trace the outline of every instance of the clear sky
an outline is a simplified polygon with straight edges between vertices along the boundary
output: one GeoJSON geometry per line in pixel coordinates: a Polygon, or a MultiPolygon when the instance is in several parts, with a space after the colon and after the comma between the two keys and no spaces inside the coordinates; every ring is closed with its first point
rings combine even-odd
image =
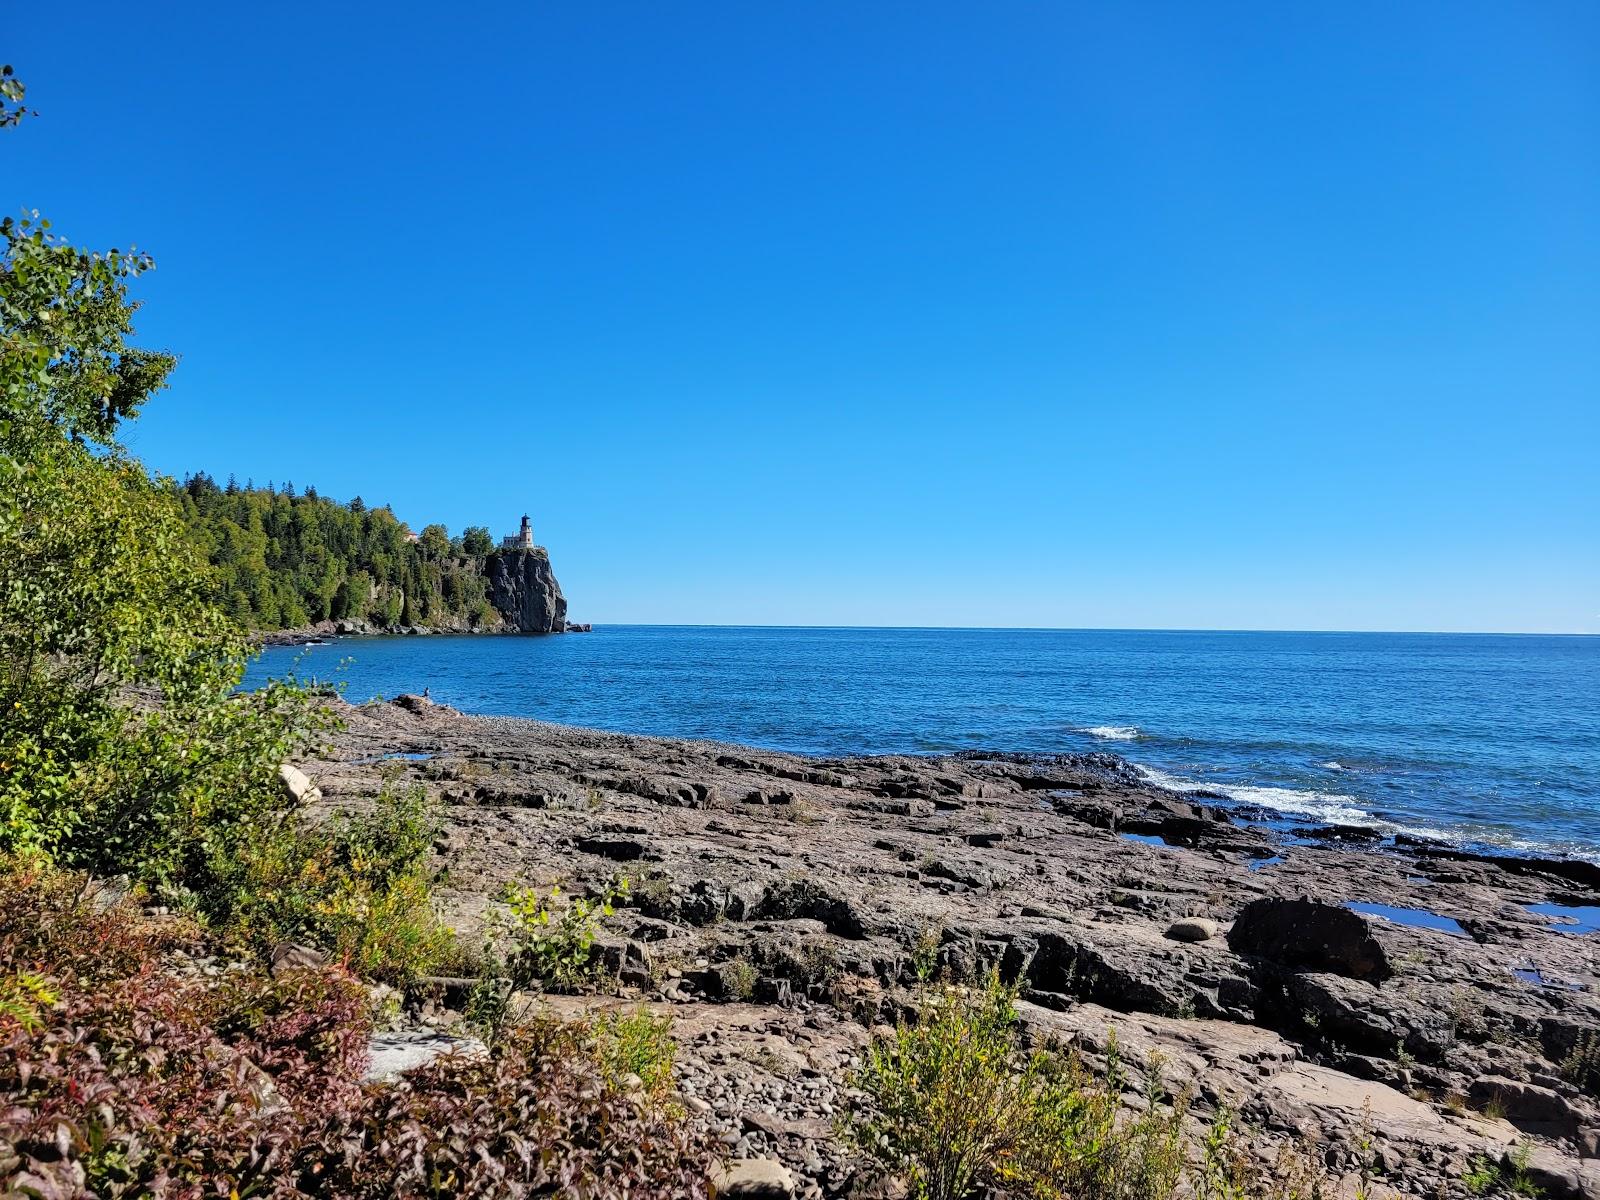
{"type": "Polygon", "coordinates": [[[147,248],[160,265],[141,285],[143,340],[181,352],[180,370],[130,439],[154,468],[276,481],[393,506],[405,521],[510,530],[527,510],[580,619],[638,622],[1600,631],[1600,7],[1591,0],[1482,3],[828,3],[126,4],[39,8],[11,22],[0,59],[16,65],[39,117],[0,144],[0,204],[40,208],[74,242],[147,248]]]}

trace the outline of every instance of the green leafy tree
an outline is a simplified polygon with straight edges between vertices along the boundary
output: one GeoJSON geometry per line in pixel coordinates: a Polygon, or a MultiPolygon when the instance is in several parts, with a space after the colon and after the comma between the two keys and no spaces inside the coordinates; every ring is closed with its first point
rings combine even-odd
{"type": "MultiPolygon", "coordinates": [[[[187,525],[173,485],[154,481],[115,441],[116,432],[165,381],[175,359],[130,345],[135,309],[127,283],[152,264],[143,254],[82,251],[51,235],[47,223],[32,215],[0,225],[0,851],[30,851],[97,870],[131,870],[149,882],[207,903],[225,895],[240,854],[285,807],[277,766],[322,729],[329,718],[291,686],[236,696],[248,650],[243,632],[215,602],[215,580],[187,525]]],[[[212,481],[196,490],[221,493],[212,481]]]]}
{"type": "Polygon", "coordinates": [[[128,281],[153,265],[148,256],[134,251],[89,252],[75,248],[50,233],[49,222],[30,214],[0,222],[0,421],[19,422],[39,417],[70,438],[109,447],[119,422],[135,416],[148,396],[163,386],[176,361],[173,355],[129,346],[137,305],[128,299],[128,281]]]}
{"type": "Polygon", "coordinates": [[[441,524],[428,524],[422,531],[419,538],[419,544],[424,558],[436,562],[448,555],[450,548],[450,540],[447,528],[441,524]]]}
{"type": "Polygon", "coordinates": [[[466,528],[462,535],[462,543],[463,551],[468,555],[475,557],[487,556],[493,550],[493,541],[487,528],[483,526],[472,526],[466,528]]]}

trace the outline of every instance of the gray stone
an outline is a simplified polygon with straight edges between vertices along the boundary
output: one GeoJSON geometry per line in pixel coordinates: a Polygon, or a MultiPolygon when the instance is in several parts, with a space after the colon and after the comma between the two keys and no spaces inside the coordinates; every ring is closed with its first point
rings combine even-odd
{"type": "Polygon", "coordinates": [[[1217,936],[1219,929],[1217,922],[1208,918],[1192,917],[1178,920],[1169,925],[1165,934],[1167,938],[1181,942],[1196,943],[1211,940],[1217,936]]]}
{"type": "Polygon", "coordinates": [[[273,947],[270,956],[270,972],[275,976],[290,971],[316,968],[326,964],[328,960],[325,954],[313,948],[290,942],[281,942],[273,947]]]}
{"type": "Polygon", "coordinates": [[[792,1173],[778,1160],[770,1158],[744,1158],[731,1160],[722,1167],[713,1180],[717,1196],[729,1200],[789,1200],[794,1196],[796,1184],[792,1173]]]}

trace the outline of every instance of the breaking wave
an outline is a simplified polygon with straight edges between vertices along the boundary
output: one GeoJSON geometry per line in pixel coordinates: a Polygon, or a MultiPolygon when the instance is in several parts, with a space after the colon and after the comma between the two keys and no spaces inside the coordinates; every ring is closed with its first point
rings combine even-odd
{"type": "Polygon", "coordinates": [[[1096,726],[1075,730],[1101,740],[1120,741],[1135,741],[1144,736],[1141,730],[1133,726],[1096,726]]]}

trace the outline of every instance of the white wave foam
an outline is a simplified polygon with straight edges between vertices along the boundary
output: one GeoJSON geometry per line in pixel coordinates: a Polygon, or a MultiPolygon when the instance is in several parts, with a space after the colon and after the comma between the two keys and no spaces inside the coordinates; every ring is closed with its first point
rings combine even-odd
{"type": "Polygon", "coordinates": [[[1359,798],[1339,793],[1266,786],[1229,785],[1185,778],[1135,763],[1137,770],[1153,785],[1179,792],[1203,791],[1220,794],[1237,803],[1262,807],[1287,815],[1312,817],[1324,823],[1365,826],[1387,835],[1402,834],[1454,844],[1475,843],[1517,853],[1566,855],[1600,863],[1600,856],[1590,847],[1555,845],[1494,830],[1447,828],[1424,824],[1402,824],[1382,819],[1361,808],[1359,798]]]}
{"type": "Polygon", "coordinates": [[[1337,761],[1330,761],[1319,764],[1323,769],[1333,771],[1344,771],[1348,769],[1337,761]]]}
{"type": "Polygon", "coordinates": [[[1137,727],[1127,726],[1097,726],[1080,729],[1076,731],[1104,740],[1121,741],[1132,741],[1137,740],[1143,735],[1137,727]]]}
{"type": "Polygon", "coordinates": [[[1158,786],[1181,792],[1200,790],[1222,794],[1237,803],[1258,806],[1289,814],[1313,817],[1327,823],[1363,825],[1381,829],[1394,829],[1365,811],[1356,797],[1338,793],[1277,787],[1219,784],[1185,779],[1151,768],[1139,766],[1139,771],[1158,786]]]}

